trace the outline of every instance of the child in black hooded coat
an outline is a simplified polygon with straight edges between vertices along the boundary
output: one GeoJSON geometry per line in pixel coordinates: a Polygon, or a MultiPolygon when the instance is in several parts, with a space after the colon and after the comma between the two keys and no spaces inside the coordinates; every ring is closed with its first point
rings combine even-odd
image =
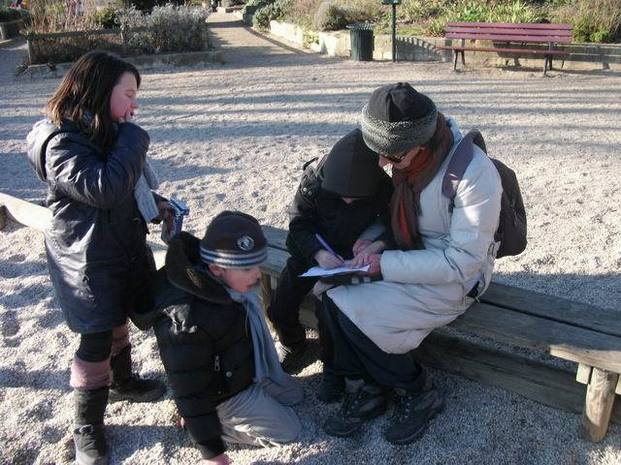
{"type": "MultiPolygon", "coordinates": [[[[281,274],[281,279],[266,312],[280,338],[277,347],[281,361],[286,371],[294,369],[303,356],[307,347],[305,332],[299,321],[299,306],[318,279],[298,277],[312,266],[318,265],[324,268],[333,268],[343,264],[342,259],[349,260],[361,254],[378,253],[377,250],[384,250],[392,240],[389,228],[389,203],[393,189],[390,177],[378,166],[378,155],[366,146],[359,129],[355,129],[339,140],[328,154],[315,166],[305,165],[304,173],[291,206],[289,228],[286,243],[291,256],[281,274]],[[321,236],[340,257],[326,250],[319,240],[317,234],[321,236]]],[[[321,359],[324,363],[324,379],[318,398],[329,403],[340,397],[341,381],[333,376],[330,369],[331,345],[323,331],[320,320],[321,359]]]]}

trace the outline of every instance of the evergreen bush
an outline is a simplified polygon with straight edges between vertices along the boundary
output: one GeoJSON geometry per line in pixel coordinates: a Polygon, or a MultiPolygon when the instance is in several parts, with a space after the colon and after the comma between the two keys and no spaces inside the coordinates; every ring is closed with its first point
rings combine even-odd
{"type": "Polygon", "coordinates": [[[353,20],[352,19],[348,10],[339,5],[335,2],[327,0],[320,4],[314,16],[313,24],[316,30],[321,31],[332,31],[342,29],[353,20]]]}

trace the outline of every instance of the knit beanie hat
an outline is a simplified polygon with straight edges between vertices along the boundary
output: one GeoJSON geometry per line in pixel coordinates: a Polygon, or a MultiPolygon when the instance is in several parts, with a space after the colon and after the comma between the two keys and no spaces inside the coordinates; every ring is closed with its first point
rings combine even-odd
{"type": "Polygon", "coordinates": [[[357,128],[342,137],[333,147],[322,166],[323,176],[321,183],[321,188],[342,197],[358,198],[374,196],[379,190],[383,171],[378,165],[378,154],[369,149],[363,139],[361,130],[357,128]]]}
{"type": "Polygon", "coordinates": [[[365,143],[373,150],[381,154],[392,156],[400,154],[413,147],[423,145],[430,140],[436,130],[437,110],[433,101],[423,94],[418,92],[408,83],[397,83],[384,86],[377,89],[372,93],[368,103],[362,108],[361,127],[365,143]]]}
{"type": "Polygon", "coordinates": [[[203,262],[210,263],[226,268],[246,268],[258,265],[267,259],[267,241],[257,220],[250,215],[241,212],[223,211],[214,218],[207,228],[205,235],[200,243],[200,257],[203,262]]]}

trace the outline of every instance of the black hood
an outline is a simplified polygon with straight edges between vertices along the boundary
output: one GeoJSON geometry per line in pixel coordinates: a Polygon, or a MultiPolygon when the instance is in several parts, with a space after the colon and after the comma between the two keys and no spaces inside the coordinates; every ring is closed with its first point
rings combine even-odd
{"type": "Polygon", "coordinates": [[[165,261],[166,276],[173,285],[182,290],[207,301],[219,304],[226,304],[231,302],[231,298],[221,282],[208,271],[207,266],[200,261],[200,240],[187,232],[182,231],[170,241],[165,261]]]}
{"type": "Polygon", "coordinates": [[[50,139],[55,135],[62,131],[49,120],[44,119],[37,122],[33,127],[27,137],[27,152],[28,158],[36,173],[40,180],[45,181],[47,180],[47,175],[45,167],[45,150],[50,139]]]}
{"type": "Polygon", "coordinates": [[[382,179],[385,173],[378,165],[378,154],[367,147],[363,139],[361,130],[357,128],[347,134],[336,143],[328,155],[323,165],[321,186],[324,190],[342,197],[348,197],[357,198],[374,196],[378,193],[382,179]]]}

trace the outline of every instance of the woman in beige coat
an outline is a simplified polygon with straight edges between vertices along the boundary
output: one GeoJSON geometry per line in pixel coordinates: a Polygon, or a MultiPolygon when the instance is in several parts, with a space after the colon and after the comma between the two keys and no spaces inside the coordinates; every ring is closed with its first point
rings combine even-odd
{"type": "Polygon", "coordinates": [[[434,102],[404,82],[375,89],[362,113],[362,132],[367,145],[380,154],[380,166],[391,165],[395,192],[391,201],[392,227],[398,249],[378,252],[378,243],[371,244],[364,261],[370,265],[369,274],[383,278],[372,283],[335,287],[324,295],[324,315],[329,322],[335,343],[335,367],[346,379],[345,399],[339,413],[326,421],[324,428],[328,434],[342,437],[357,434],[365,421],[382,414],[386,410],[388,394],[395,394],[395,411],[384,437],[392,443],[401,444],[412,442],[422,434],[428,422],[443,407],[443,399],[421,368],[409,355],[432,330],[450,323],[467,309],[476,295],[481,295],[489,286],[497,245],[493,237],[498,225],[502,189],[499,175],[489,158],[477,147],[452,200],[442,194],[442,185],[451,156],[462,135],[455,121],[444,117],[436,108],[434,102]]]}

